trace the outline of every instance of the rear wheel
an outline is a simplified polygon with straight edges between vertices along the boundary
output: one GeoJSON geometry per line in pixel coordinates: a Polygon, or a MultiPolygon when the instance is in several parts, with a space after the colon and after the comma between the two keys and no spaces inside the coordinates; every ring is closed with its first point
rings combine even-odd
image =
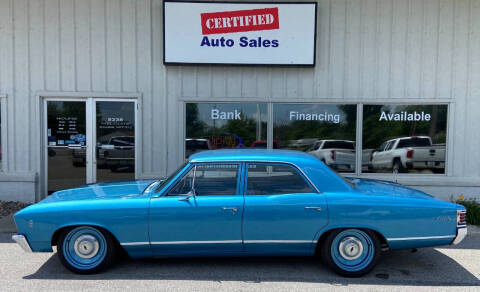
{"type": "Polygon", "coordinates": [[[343,276],[352,277],[359,277],[371,271],[376,264],[380,255],[380,251],[381,247],[378,239],[374,233],[368,230],[352,229],[339,230],[332,231],[326,238],[321,249],[321,254],[323,261],[329,265],[335,272],[343,276]]]}
{"type": "Polygon", "coordinates": [[[393,163],[393,167],[392,172],[395,173],[406,173],[406,169],[403,166],[400,160],[399,159],[395,159],[393,163]]]}
{"type": "Polygon", "coordinates": [[[90,274],[99,272],[112,264],[115,254],[115,245],[109,233],[99,229],[89,226],[80,226],[72,229],[66,230],[60,235],[57,245],[57,252],[61,262],[67,268],[73,272],[81,274],[90,274]]]}

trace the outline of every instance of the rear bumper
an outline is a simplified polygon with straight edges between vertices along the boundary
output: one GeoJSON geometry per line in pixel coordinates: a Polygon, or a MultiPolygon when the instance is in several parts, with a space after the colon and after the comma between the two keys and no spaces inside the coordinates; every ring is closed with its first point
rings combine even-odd
{"type": "Polygon", "coordinates": [[[456,245],[457,244],[458,244],[466,237],[467,233],[467,227],[457,228],[457,235],[453,241],[452,244],[456,245]]]}
{"type": "Polygon", "coordinates": [[[12,236],[12,240],[13,240],[18,244],[19,244],[22,249],[26,252],[32,253],[32,250],[25,236],[21,234],[17,234],[12,236]]]}
{"type": "Polygon", "coordinates": [[[445,167],[445,162],[443,161],[424,161],[420,162],[406,162],[406,167],[409,169],[444,169],[445,167]]]}

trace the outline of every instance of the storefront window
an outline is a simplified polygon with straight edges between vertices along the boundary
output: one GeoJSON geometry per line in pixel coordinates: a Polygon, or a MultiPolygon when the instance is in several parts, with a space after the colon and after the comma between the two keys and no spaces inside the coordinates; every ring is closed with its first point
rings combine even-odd
{"type": "Polygon", "coordinates": [[[341,172],[354,172],[356,161],[355,143],[356,131],[356,105],[322,104],[274,104],[273,111],[273,144],[274,148],[279,148],[290,149],[308,152],[316,156],[331,168],[341,172]]]}
{"type": "Polygon", "coordinates": [[[186,158],[199,151],[212,149],[231,148],[242,148],[246,147],[263,148],[267,147],[267,104],[241,103],[186,103],[186,125],[185,154],[186,158]]]}
{"type": "Polygon", "coordinates": [[[2,144],[2,132],[1,128],[2,130],[2,125],[1,120],[2,122],[1,109],[1,102],[0,104],[0,171],[4,170],[3,169],[3,165],[2,163],[3,159],[2,144]]]}
{"type": "Polygon", "coordinates": [[[363,135],[362,172],[387,173],[445,173],[446,138],[448,105],[363,105],[363,135]]]}

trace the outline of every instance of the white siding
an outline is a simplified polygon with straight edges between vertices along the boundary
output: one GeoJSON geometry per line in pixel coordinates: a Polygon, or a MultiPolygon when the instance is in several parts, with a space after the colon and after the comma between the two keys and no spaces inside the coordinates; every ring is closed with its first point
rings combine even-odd
{"type": "MultiPolygon", "coordinates": [[[[0,0],[0,94],[7,94],[8,144],[4,146],[3,159],[7,161],[4,176],[24,176],[41,172],[39,110],[36,93],[40,91],[62,91],[111,92],[113,97],[120,92],[139,92],[143,95],[140,119],[143,129],[140,156],[142,168],[140,177],[164,175],[181,161],[183,133],[183,100],[240,100],[244,99],[264,101],[299,100],[340,102],[345,101],[409,100],[413,102],[425,100],[453,101],[450,134],[453,138],[448,146],[454,149],[449,158],[450,173],[453,178],[469,177],[468,184],[480,185],[480,123],[477,118],[480,108],[480,0],[318,0],[317,63],[315,68],[194,66],[168,67],[163,66],[162,0],[0,0]]],[[[5,189],[0,187],[0,200],[5,189]]]]}

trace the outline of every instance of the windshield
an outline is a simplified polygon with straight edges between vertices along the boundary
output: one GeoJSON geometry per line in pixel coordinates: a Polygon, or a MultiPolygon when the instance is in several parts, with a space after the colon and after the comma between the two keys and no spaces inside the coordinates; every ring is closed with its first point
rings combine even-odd
{"type": "Polygon", "coordinates": [[[157,187],[155,191],[156,192],[157,192],[163,188],[165,186],[171,182],[184,168],[187,164],[189,162],[187,162],[183,164],[176,170],[166,179],[160,182],[160,183],[157,187]]]}

